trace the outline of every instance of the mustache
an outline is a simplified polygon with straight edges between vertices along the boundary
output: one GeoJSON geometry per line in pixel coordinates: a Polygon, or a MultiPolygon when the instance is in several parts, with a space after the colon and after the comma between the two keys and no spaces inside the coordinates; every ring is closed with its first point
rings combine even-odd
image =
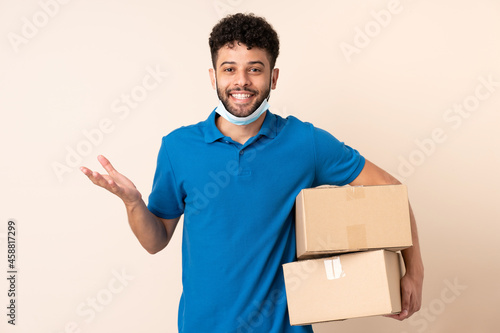
{"type": "Polygon", "coordinates": [[[225,91],[229,94],[233,92],[242,91],[248,92],[252,93],[256,95],[258,94],[258,91],[251,89],[245,89],[238,87],[239,88],[229,89],[231,90],[227,90],[225,91]]]}

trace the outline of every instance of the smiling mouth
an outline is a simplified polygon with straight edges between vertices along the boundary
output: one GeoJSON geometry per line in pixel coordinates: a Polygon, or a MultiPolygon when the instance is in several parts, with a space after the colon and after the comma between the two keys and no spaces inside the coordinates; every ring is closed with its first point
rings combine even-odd
{"type": "Polygon", "coordinates": [[[247,94],[237,93],[233,93],[235,94],[231,94],[231,95],[233,98],[242,100],[250,98],[253,95],[251,94],[247,94]]]}
{"type": "Polygon", "coordinates": [[[251,92],[242,92],[236,91],[232,93],[230,93],[230,95],[233,100],[233,101],[241,103],[246,103],[250,102],[251,98],[255,96],[255,94],[251,92]]]}

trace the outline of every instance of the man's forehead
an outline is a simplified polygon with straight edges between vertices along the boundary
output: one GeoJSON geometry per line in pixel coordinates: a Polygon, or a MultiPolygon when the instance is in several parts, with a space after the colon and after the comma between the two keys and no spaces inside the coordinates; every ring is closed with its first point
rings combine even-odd
{"type": "Polygon", "coordinates": [[[254,63],[258,62],[262,63],[266,67],[270,65],[269,57],[268,53],[265,49],[253,46],[249,48],[246,44],[239,42],[235,41],[227,43],[218,50],[217,55],[217,62],[219,65],[224,62],[239,63],[254,63]]]}

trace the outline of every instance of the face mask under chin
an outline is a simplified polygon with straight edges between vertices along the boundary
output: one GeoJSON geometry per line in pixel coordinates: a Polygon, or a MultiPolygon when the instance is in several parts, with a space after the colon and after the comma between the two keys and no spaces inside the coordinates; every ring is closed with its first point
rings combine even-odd
{"type": "Polygon", "coordinates": [[[264,112],[268,110],[270,106],[267,101],[265,98],[257,109],[249,115],[245,117],[237,117],[227,111],[227,110],[221,100],[219,104],[215,111],[221,116],[225,119],[232,123],[236,125],[247,125],[253,122],[259,118],[264,112]]]}
{"type": "Polygon", "coordinates": [[[234,115],[234,113],[228,111],[225,104],[219,96],[217,81],[215,77],[216,91],[219,100],[219,104],[215,111],[221,116],[225,119],[232,123],[236,125],[247,125],[253,122],[259,118],[263,113],[269,109],[270,105],[268,104],[268,100],[270,96],[271,87],[272,79],[272,74],[270,83],[268,96],[264,99],[256,109],[247,116],[241,117],[234,115]]]}

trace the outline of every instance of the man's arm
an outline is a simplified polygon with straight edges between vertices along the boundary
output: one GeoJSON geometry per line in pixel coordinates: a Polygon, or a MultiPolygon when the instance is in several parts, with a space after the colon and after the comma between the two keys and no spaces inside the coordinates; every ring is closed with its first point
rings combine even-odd
{"type": "Polygon", "coordinates": [[[158,252],[167,246],[174,232],[180,217],[173,219],[162,219],[150,212],[142,199],[142,196],[135,186],[129,179],[118,172],[105,157],[101,155],[97,158],[109,175],[102,175],[85,167],[81,167],[81,171],[95,184],[118,196],[125,203],[129,223],[133,232],[141,244],[149,253],[153,254],[158,252]]]}
{"type": "MultiPolygon", "coordinates": [[[[423,262],[421,255],[417,228],[415,218],[410,205],[410,218],[413,246],[402,251],[402,253],[406,268],[406,273],[401,282],[402,306],[402,310],[400,314],[388,316],[395,319],[402,320],[407,318],[420,309],[422,298],[422,291],[424,272],[423,262]]],[[[378,185],[401,184],[398,180],[391,175],[367,160],[365,166],[358,176],[350,185],[378,185]]]]}

